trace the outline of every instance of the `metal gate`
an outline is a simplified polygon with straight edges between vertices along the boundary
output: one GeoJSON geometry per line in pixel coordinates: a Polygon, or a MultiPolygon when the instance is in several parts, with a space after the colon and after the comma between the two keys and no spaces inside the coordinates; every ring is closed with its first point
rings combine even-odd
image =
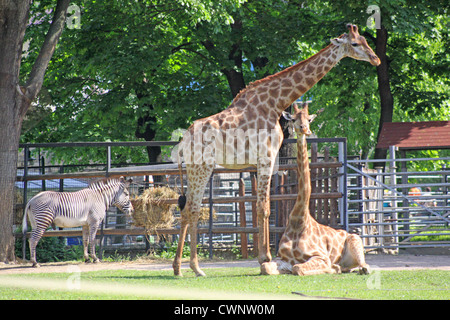
{"type": "Polygon", "coordinates": [[[395,159],[395,148],[390,148],[390,159],[376,160],[347,160],[348,183],[347,192],[348,204],[346,218],[348,222],[345,228],[349,231],[356,231],[361,235],[366,249],[396,250],[404,248],[450,247],[450,185],[449,181],[450,173],[450,157],[440,158],[413,158],[395,159]],[[384,168],[367,169],[369,163],[384,163],[384,168]]]}

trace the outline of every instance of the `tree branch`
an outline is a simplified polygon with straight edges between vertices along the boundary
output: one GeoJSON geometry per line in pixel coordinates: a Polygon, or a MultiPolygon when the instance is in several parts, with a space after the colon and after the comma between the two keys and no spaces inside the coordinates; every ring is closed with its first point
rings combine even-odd
{"type": "Polygon", "coordinates": [[[38,56],[34,64],[27,82],[25,86],[25,94],[29,100],[33,100],[38,94],[42,86],[46,70],[56,47],[56,45],[64,28],[67,14],[67,9],[71,0],[58,0],[51,25],[45,39],[38,56]]]}

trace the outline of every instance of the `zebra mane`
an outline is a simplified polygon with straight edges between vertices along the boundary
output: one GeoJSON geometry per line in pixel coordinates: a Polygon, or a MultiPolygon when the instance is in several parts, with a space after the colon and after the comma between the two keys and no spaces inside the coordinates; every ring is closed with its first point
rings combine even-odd
{"type": "Polygon", "coordinates": [[[103,189],[106,187],[110,187],[110,186],[119,184],[119,179],[115,178],[102,178],[104,179],[94,181],[90,183],[89,184],[88,188],[91,189],[103,189]]]}

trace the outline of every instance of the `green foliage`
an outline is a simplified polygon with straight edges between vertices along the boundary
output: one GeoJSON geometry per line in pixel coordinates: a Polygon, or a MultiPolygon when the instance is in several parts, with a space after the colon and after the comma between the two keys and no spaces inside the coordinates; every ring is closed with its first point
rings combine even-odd
{"type": "MultiPolygon", "coordinates": [[[[345,32],[345,23],[352,22],[358,24],[360,33],[366,37],[369,45],[375,48],[376,31],[366,27],[368,4],[376,4],[380,7],[382,24],[388,32],[387,54],[389,61],[389,77],[394,100],[393,121],[447,120],[450,116],[449,39],[448,17],[445,11],[445,2],[417,0],[407,3],[403,1],[341,2],[315,1],[304,3],[276,0],[249,1],[231,0],[222,1],[174,0],[162,1],[150,0],[134,2],[122,1],[85,1],[77,2],[81,9],[81,29],[66,29],[49,66],[43,90],[23,126],[22,142],[109,141],[125,141],[141,139],[170,140],[171,133],[178,128],[187,128],[194,120],[211,115],[227,107],[232,99],[231,81],[225,74],[230,71],[248,83],[281,70],[316,53],[329,43],[329,39],[345,32]]],[[[345,58],[317,85],[306,94],[315,101],[311,106],[312,111],[326,107],[311,129],[320,137],[348,137],[349,154],[371,155],[376,144],[378,125],[381,114],[376,69],[368,63],[345,58]]],[[[30,16],[33,22],[25,33],[30,47],[22,60],[22,79],[29,73],[43,40],[53,6],[51,0],[32,3],[30,16]]],[[[102,150],[52,150],[53,160],[68,163],[91,160],[105,161],[102,150]]],[[[142,162],[148,160],[146,149],[120,149],[113,156],[118,161],[142,162]]]]}
{"type": "MultiPolygon", "coordinates": [[[[155,250],[152,255],[156,258],[170,259],[174,259],[175,258],[178,245],[178,242],[172,242],[168,243],[165,243],[163,248],[159,250],[155,250]]],[[[190,256],[190,244],[188,243],[184,243],[182,258],[189,258],[190,256]]],[[[198,256],[201,257],[206,257],[207,255],[206,253],[202,251],[197,249],[198,251],[198,256]]]]}
{"type": "MultiPolygon", "coordinates": [[[[412,242],[416,242],[437,241],[450,241],[450,231],[445,227],[434,227],[432,231],[428,230],[423,231],[428,235],[421,235],[421,233],[417,233],[418,235],[411,238],[410,241],[412,242]]],[[[417,227],[412,228],[414,229],[418,229],[419,230],[424,228],[417,227]]]]}
{"type": "MultiPolygon", "coordinates": [[[[39,242],[36,249],[36,258],[39,263],[52,262],[69,261],[80,260],[83,256],[83,246],[69,246],[65,245],[64,240],[56,237],[43,237],[39,242]]],[[[22,257],[22,238],[16,238],[15,247],[15,255],[18,257],[22,257]]],[[[28,241],[27,242],[26,259],[29,260],[30,256],[28,241]]]]}

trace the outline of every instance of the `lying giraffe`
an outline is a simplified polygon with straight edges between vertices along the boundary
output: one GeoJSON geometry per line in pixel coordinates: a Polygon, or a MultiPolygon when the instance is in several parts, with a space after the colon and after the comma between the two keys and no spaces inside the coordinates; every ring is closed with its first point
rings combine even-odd
{"type": "Polygon", "coordinates": [[[297,134],[298,193],[296,201],[290,215],[286,229],[280,241],[277,259],[272,262],[266,262],[261,265],[261,274],[272,275],[283,273],[291,273],[295,275],[312,275],[326,273],[335,273],[348,272],[352,269],[358,267],[360,274],[369,274],[369,267],[365,262],[364,251],[361,238],[355,234],[350,234],[343,230],[337,230],[327,226],[319,224],[310,214],[309,203],[311,192],[309,161],[306,139],[311,133],[309,125],[317,115],[309,115],[307,103],[301,111],[294,103],[295,115],[285,114],[285,118],[294,121],[294,128],[297,134]]]}
{"type": "MultiPolygon", "coordinates": [[[[216,164],[229,168],[242,168],[253,166],[257,167],[257,221],[259,230],[258,239],[258,259],[260,263],[271,261],[269,240],[270,192],[271,178],[275,164],[275,160],[282,143],[282,130],[278,120],[284,110],[319,81],[344,57],[367,61],[376,66],[380,65],[380,60],[359,33],[356,25],[348,24],[349,33],[331,40],[331,44],[313,56],[276,74],[251,83],[236,96],[228,108],[217,114],[195,121],[188,129],[179,145],[179,155],[183,154],[188,178],[188,188],[181,204],[181,221],[180,234],[176,256],[173,263],[174,275],[181,275],[181,256],[188,229],[190,226],[190,266],[197,276],[205,275],[198,265],[197,252],[197,224],[205,187],[216,164]],[[235,152],[245,151],[245,154],[236,161],[235,152]],[[232,139],[236,137],[238,141],[229,143],[229,134],[232,139]],[[215,151],[215,156],[210,156],[215,151]],[[223,141],[227,146],[223,147],[223,141]]],[[[181,167],[180,157],[177,160],[181,167]]]]}

